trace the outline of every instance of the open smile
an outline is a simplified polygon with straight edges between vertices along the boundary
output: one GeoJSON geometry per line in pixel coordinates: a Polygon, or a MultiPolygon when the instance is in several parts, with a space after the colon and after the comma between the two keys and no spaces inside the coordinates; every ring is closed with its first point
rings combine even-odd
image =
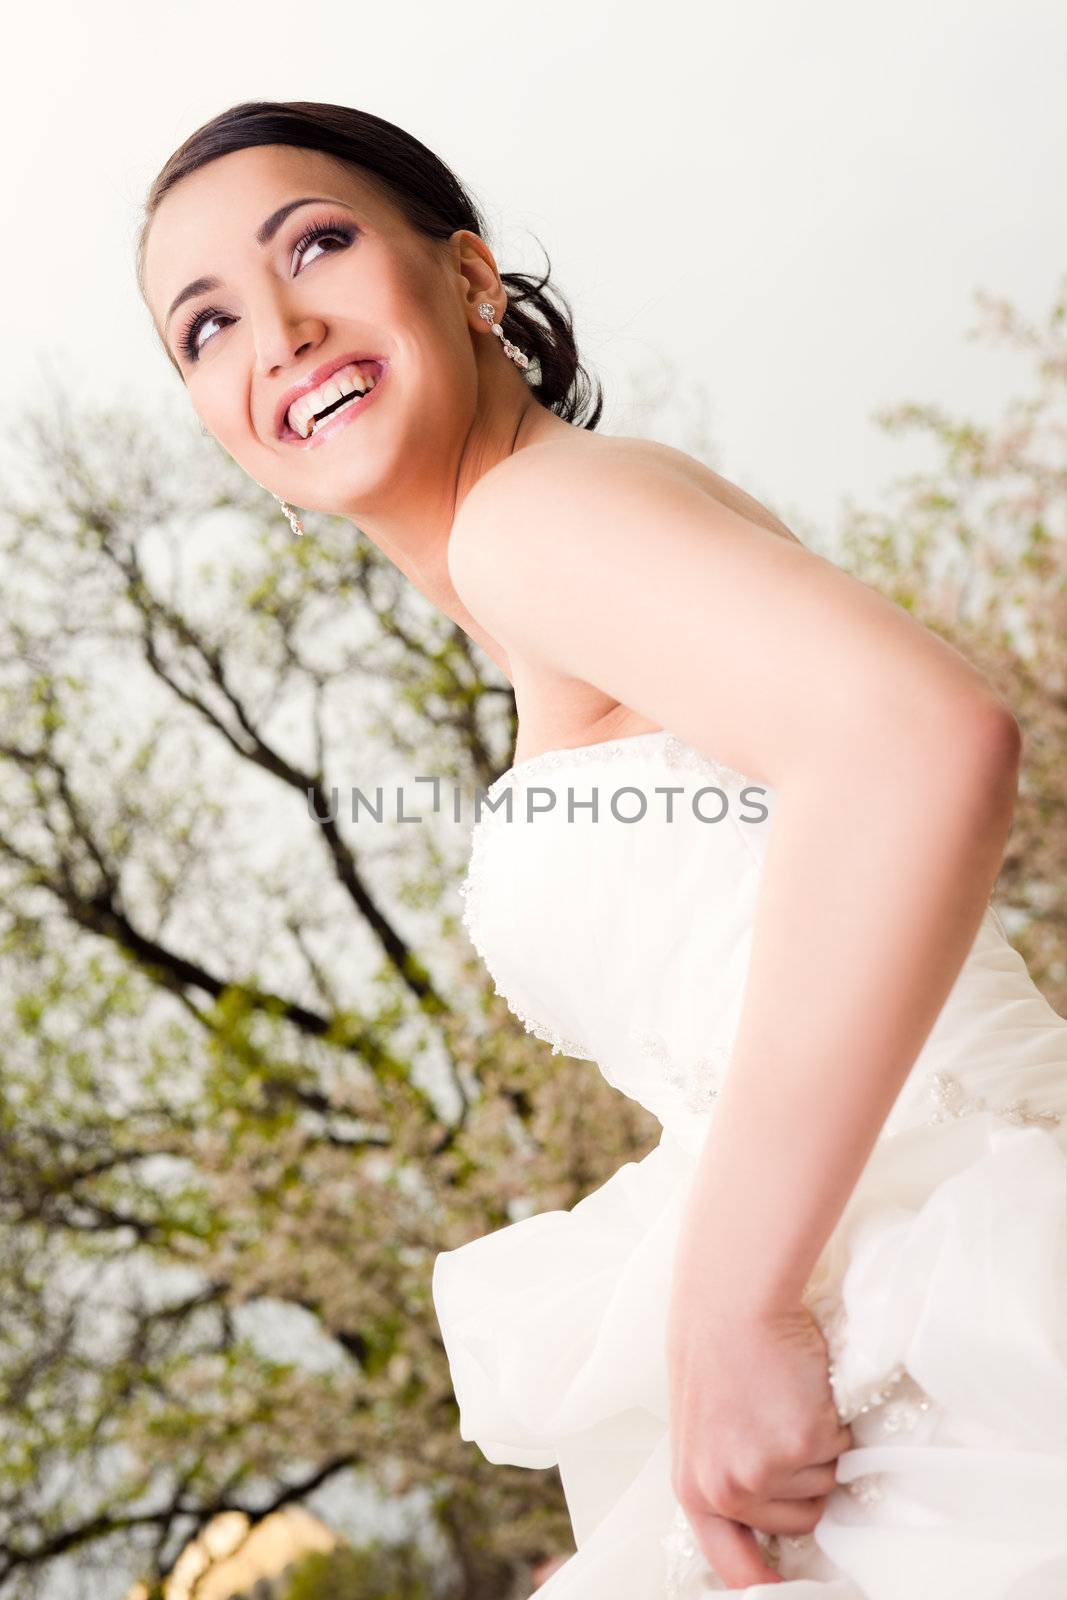
{"type": "Polygon", "coordinates": [[[362,396],[352,395],[338,402],[316,425],[308,438],[303,438],[290,427],[287,421],[283,422],[281,437],[284,443],[293,448],[306,449],[314,448],[324,443],[352,421],[374,402],[385,382],[389,366],[387,361],[375,361],[379,373],[373,387],[362,396]]]}

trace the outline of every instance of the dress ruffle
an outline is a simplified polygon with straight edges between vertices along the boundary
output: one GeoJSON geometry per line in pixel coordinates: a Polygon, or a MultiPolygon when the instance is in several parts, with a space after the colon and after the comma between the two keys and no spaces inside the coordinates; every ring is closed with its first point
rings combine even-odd
{"type": "Polygon", "coordinates": [[[1062,1129],[1015,1125],[986,1110],[939,1123],[913,1126],[878,1142],[811,1278],[807,1299],[832,1345],[835,1396],[856,1444],[837,1459],[837,1485],[813,1534],[794,1539],[759,1536],[787,1582],[726,1589],[697,1550],[671,1489],[665,1339],[674,1249],[698,1157],[668,1130],[644,1160],[626,1164],[570,1210],[533,1215],[436,1257],[432,1292],[460,1409],[460,1433],[494,1463],[559,1468],[578,1550],[536,1593],[545,1600],[693,1600],[710,1593],[809,1600],[1053,1600],[1067,1590],[1067,1157],[1062,1129]]]}

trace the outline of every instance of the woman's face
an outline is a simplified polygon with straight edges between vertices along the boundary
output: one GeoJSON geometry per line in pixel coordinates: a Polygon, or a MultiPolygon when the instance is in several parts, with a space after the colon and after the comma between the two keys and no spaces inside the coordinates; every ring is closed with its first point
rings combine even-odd
{"type": "Polygon", "coordinates": [[[390,202],[356,171],[317,153],[275,144],[227,154],[182,180],[162,201],[149,229],[144,262],[145,292],[154,321],[182,376],[196,415],[252,478],[297,506],[359,518],[380,516],[382,527],[402,522],[406,511],[447,508],[474,436],[494,434],[491,414],[530,403],[530,389],[490,339],[475,337],[478,302],[490,295],[502,309],[499,278],[488,246],[466,229],[439,243],[419,236],[390,202]],[[290,395],[329,368],[361,356],[377,358],[384,367],[368,399],[341,412],[332,425],[301,440],[288,427],[290,395]]]}

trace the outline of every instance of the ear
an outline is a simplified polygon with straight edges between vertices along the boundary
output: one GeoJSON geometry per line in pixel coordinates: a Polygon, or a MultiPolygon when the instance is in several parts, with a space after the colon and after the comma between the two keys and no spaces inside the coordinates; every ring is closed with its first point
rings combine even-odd
{"type": "Polygon", "coordinates": [[[456,252],[456,267],[462,280],[461,288],[470,324],[479,331],[485,330],[485,324],[478,315],[478,307],[484,301],[491,301],[496,307],[496,316],[501,317],[507,296],[491,250],[483,238],[464,227],[451,234],[451,244],[456,252]]]}

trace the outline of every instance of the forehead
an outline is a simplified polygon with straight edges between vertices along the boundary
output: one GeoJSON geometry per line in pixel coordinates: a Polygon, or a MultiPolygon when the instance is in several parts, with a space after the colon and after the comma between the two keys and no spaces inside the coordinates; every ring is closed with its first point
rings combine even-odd
{"type": "Polygon", "coordinates": [[[196,276],[225,276],[226,262],[260,252],[254,232],[279,205],[306,194],[344,201],[366,225],[387,234],[402,227],[401,215],[368,175],[323,153],[281,145],[267,145],[225,154],[182,179],[162,200],[149,226],[144,253],[145,293],[154,316],[160,321],[176,291],[196,276]]]}

